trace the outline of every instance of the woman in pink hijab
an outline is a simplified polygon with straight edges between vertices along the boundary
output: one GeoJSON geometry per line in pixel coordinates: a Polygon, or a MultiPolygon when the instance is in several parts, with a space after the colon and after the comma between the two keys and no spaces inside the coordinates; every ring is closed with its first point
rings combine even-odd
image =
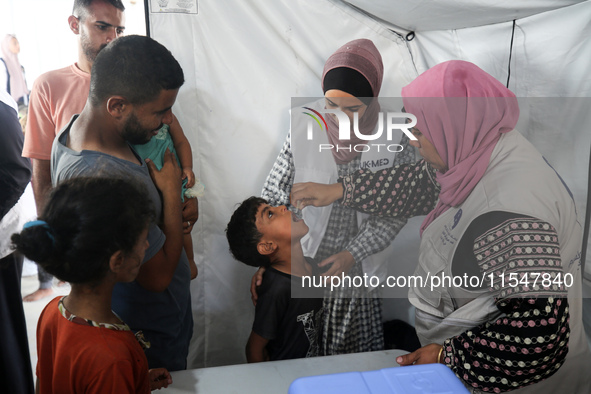
{"type": "Polygon", "coordinates": [[[7,34],[0,44],[1,55],[0,62],[0,89],[6,90],[19,105],[27,105],[29,91],[27,87],[24,74],[24,70],[18,59],[18,54],[20,51],[20,44],[15,36],[7,34]]]}
{"type": "MultiPolygon", "coordinates": [[[[366,142],[354,132],[356,118],[359,135],[375,134],[381,107],[377,99],[383,78],[383,67],[381,55],[373,43],[366,39],[358,39],[346,43],[331,55],[325,63],[321,81],[324,98],[297,108],[292,108],[291,129],[286,141],[264,185],[262,196],[271,205],[289,204],[289,197],[293,183],[303,181],[334,182],[339,178],[355,172],[365,163],[385,163],[388,167],[398,163],[414,161],[414,153],[410,148],[394,154],[383,149],[381,153],[390,156],[381,160],[379,156],[368,160],[358,145],[366,142]],[[338,117],[324,111],[338,109],[348,117],[350,138],[340,138],[338,117]],[[322,127],[314,129],[313,138],[309,134],[309,126],[318,125],[312,121],[314,116],[322,127]],[[319,146],[331,146],[331,149],[319,150],[319,146]]],[[[313,258],[325,271],[324,275],[340,278],[347,274],[360,277],[365,273],[378,276],[387,268],[384,262],[389,257],[378,253],[388,247],[406,220],[361,215],[349,208],[334,203],[334,206],[302,212],[310,231],[302,241],[305,256],[313,258]]],[[[381,312],[381,301],[373,289],[340,287],[324,298],[324,327],[321,354],[326,355],[381,350],[384,346],[381,312]]],[[[255,275],[253,282],[260,280],[261,275],[255,275]]],[[[253,298],[256,299],[256,291],[253,285],[253,298]]],[[[406,146],[408,139],[400,144],[406,146]]]]}
{"type": "Polygon", "coordinates": [[[419,259],[414,275],[421,278],[409,291],[409,299],[416,308],[415,326],[423,348],[395,360],[401,365],[443,363],[453,370],[468,388],[480,392],[548,393],[552,392],[591,393],[591,377],[588,372],[591,359],[582,323],[580,252],[582,233],[570,193],[558,175],[535,148],[514,128],[520,115],[515,95],[493,77],[470,62],[449,61],[431,68],[402,90],[406,112],[416,115],[417,123],[412,132],[417,139],[412,142],[424,159],[414,166],[403,166],[375,173],[361,172],[343,178],[342,183],[325,186],[310,184],[294,185],[292,199],[302,201],[302,205],[321,205],[342,198],[341,204],[374,214],[393,217],[408,217],[429,212],[422,225],[419,259]]]}

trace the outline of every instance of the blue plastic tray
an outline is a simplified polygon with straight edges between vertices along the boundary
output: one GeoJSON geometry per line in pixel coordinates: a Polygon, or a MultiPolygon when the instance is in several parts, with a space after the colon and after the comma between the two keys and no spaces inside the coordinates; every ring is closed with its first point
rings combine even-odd
{"type": "Polygon", "coordinates": [[[290,385],[289,394],[328,394],[332,393],[347,394],[375,394],[379,393],[406,394],[465,394],[469,392],[462,383],[449,368],[441,364],[426,364],[413,366],[389,368],[373,371],[344,373],[298,378],[290,385]]]}

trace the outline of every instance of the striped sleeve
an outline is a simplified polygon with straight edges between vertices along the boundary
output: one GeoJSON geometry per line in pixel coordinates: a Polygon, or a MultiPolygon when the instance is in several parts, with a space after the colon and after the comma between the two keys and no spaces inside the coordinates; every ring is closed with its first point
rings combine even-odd
{"type": "Polygon", "coordinates": [[[533,218],[517,217],[503,222],[474,239],[473,248],[474,257],[485,276],[494,278],[489,289],[494,295],[496,306],[503,313],[500,317],[444,341],[444,362],[469,385],[484,392],[504,392],[536,383],[549,377],[561,367],[568,353],[569,327],[569,314],[567,292],[564,282],[557,231],[549,223],[533,218]]]}

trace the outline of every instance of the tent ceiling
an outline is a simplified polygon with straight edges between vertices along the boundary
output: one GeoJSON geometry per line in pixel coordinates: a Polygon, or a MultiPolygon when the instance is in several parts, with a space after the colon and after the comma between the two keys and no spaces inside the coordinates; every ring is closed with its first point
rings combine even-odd
{"type": "Polygon", "coordinates": [[[583,0],[491,0],[443,0],[439,1],[427,0],[349,0],[348,3],[354,6],[393,27],[397,27],[412,31],[443,30],[456,29],[500,23],[522,18],[585,1],[583,0]]]}

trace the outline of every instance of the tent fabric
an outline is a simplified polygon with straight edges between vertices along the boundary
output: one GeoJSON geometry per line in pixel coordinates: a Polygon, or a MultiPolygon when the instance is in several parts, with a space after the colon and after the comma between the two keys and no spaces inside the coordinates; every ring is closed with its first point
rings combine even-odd
{"type": "Polygon", "coordinates": [[[451,0],[441,1],[419,0],[412,1],[402,0],[350,0],[348,3],[379,20],[386,25],[394,28],[399,27],[409,31],[421,31],[457,29],[494,24],[510,21],[514,19],[519,19],[579,3],[585,0],[539,0],[535,1],[521,0],[504,0],[500,1],[480,0],[451,0]]]}
{"type": "MultiPolygon", "coordinates": [[[[181,89],[173,109],[192,145],[195,172],[206,186],[206,194],[200,201],[200,218],[193,232],[194,248],[200,276],[191,284],[195,325],[189,357],[189,368],[245,363],[244,349],[254,314],[249,292],[250,279],[255,270],[234,260],[229,253],[224,229],[237,203],[252,195],[259,195],[265,179],[285,139],[289,126],[289,109],[292,97],[321,97],[320,76],[325,59],[345,42],[358,38],[370,38],[381,52],[385,68],[381,97],[399,97],[401,88],[430,67],[448,59],[461,59],[473,62],[500,80],[506,83],[513,19],[517,17],[512,54],[510,87],[520,99],[522,116],[517,128],[544,153],[574,193],[582,223],[587,189],[586,181],[591,135],[588,130],[591,119],[591,78],[588,73],[591,59],[591,2],[561,2],[548,0],[535,2],[451,1],[429,2],[358,0],[346,2],[335,0],[198,0],[198,14],[159,13],[153,9],[149,15],[151,36],[169,48],[185,70],[186,83],[181,89]],[[407,42],[405,33],[415,30],[415,38],[407,42]]],[[[411,274],[416,263],[419,218],[408,224],[395,241],[396,255],[393,259],[405,275],[411,274]]],[[[410,319],[406,300],[386,300],[384,315],[410,319]]]]}

